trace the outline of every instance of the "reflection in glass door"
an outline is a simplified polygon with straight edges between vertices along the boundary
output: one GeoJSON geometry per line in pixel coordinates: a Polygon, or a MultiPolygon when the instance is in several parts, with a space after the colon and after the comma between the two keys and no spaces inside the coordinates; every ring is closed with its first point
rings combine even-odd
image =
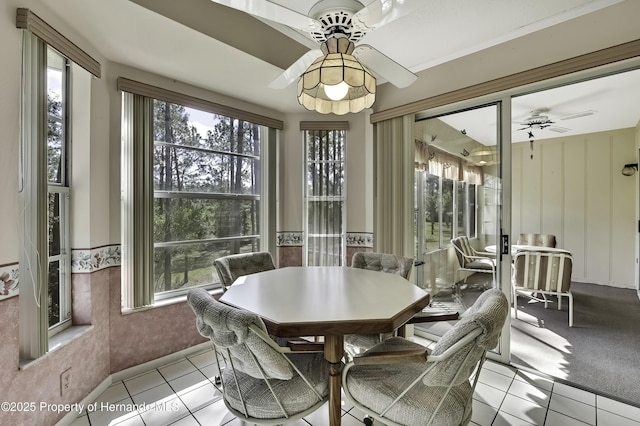
{"type": "MultiPolygon", "coordinates": [[[[439,311],[456,311],[461,313],[471,306],[481,293],[487,289],[500,286],[500,265],[495,253],[500,233],[501,197],[501,187],[498,143],[499,139],[499,103],[444,115],[427,117],[416,116],[415,131],[416,156],[415,161],[415,274],[416,284],[430,292],[432,299],[431,309],[439,311]],[[482,256],[487,259],[480,268],[474,267],[466,255],[482,256]],[[473,252],[466,250],[470,244],[473,252]]],[[[415,334],[435,338],[439,337],[452,326],[454,322],[438,322],[416,325],[415,334]]]]}

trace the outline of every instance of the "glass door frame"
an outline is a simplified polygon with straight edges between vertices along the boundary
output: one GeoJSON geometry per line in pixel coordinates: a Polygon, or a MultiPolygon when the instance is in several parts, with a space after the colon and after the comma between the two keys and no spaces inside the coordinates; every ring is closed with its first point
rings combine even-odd
{"type": "MultiPolygon", "coordinates": [[[[459,101],[423,110],[418,113],[425,117],[449,114],[466,109],[491,104],[500,104],[499,112],[499,126],[500,131],[497,150],[500,161],[499,176],[502,186],[500,205],[501,205],[500,224],[502,237],[507,239],[507,250],[501,254],[500,269],[499,273],[500,287],[510,299],[511,283],[511,257],[509,247],[514,241],[511,234],[512,220],[511,222],[512,182],[511,133],[512,113],[511,108],[512,98],[526,94],[575,83],[586,80],[596,78],[640,68],[640,58],[633,58],[542,80],[537,82],[523,85],[477,97],[459,101]]],[[[500,342],[500,353],[489,352],[487,357],[506,364],[510,364],[510,357],[511,319],[509,315],[504,327],[500,342]]],[[[636,288],[640,289],[640,272],[636,271],[636,288]]],[[[636,243],[636,259],[640,254],[640,243],[636,243]]],[[[640,204],[640,195],[636,203],[640,204]]]]}
{"type": "MultiPolygon", "coordinates": [[[[496,245],[500,248],[500,240],[505,237],[510,243],[511,217],[511,96],[496,97],[495,94],[481,98],[476,98],[465,101],[430,109],[420,112],[421,120],[452,114],[466,110],[496,105],[496,129],[497,135],[496,153],[498,160],[497,178],[499,183],[497,204],[498,208],[495,219],[497,224],[495,233],[496,245]]],[[[507,248],[507,255],[502,254],[500,249],[497,254],[497,274],[496,279],[499,287],[510,301],[511,297],[511,256],[507,248]]],[[[510,328],[511,324],[510,315],[506,319],[497,352],[488,352],[487,357],[506,364],[510,363],[510,328]]]]}

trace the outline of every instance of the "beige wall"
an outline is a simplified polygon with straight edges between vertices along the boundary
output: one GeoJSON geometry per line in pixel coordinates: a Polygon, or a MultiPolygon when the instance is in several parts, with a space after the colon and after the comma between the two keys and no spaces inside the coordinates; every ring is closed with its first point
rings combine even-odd
{"type": "Polygon", "coordinates": [[[635,219],[636,177],[625,177],[620,172],[624,164],[637,162],[634,128],[626,129],[538,141],[534,143],[534,158],[530,159],[531,150],[528,143],[513,144],[512,230],[514,240],[521,233],[543,233],[556,235],[559,247],[569,249],[574,257],[573,280],[635,289],[635,239],[637,224],[635,219]]]}

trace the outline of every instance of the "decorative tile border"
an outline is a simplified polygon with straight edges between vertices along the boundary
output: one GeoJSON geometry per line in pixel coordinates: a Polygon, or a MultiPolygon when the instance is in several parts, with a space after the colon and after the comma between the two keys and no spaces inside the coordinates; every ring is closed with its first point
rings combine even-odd
{"type": "Polygon", "coordinates": [[[303,246],[303,232],[278,232],[276,238],[276,246],[303,246]]]}
{"type": "MultiPolygon", "coordinates": [[[[373,233],[346,233],[346,246],[351,247],[362,247],[373,248],[373,233]]],[[[278,232],[277,235],[276,246],[303,246],[304,236],[304,232],[278,232]]]]}
{"type": "Polygon", "coordinates": [[[346,242],[347,247],[364,247],[373,248],[373,233],[347,233],[346,242]]]}
{"type": "Polygon", "coordinates": [[[72,250],[71,268],[73,273],[89,273],[113,266],[119,266],[121,263],[121,250],[120,245],[111,245],[90,249],[84,249],[72,250]]]}
{"type": "Polygon", "coordinates": [[[15,264],[0,266],[0,300],[6,299],[18,295],[19,277],[19,264],[17,263],[15,264]]]}
{"type": "MultiPolygon", "coordinates": [[[[89,273],[113,266],[119,266],[121,263],[121,252],[120,245],[112,245],[100,247],[93,249],[84,249],[72,250],[72,256],[71,265],[72,273],[89,273]]],[[[0,266],[0,300],[2,300],[19,295],[19,263],[0,266]]]]}

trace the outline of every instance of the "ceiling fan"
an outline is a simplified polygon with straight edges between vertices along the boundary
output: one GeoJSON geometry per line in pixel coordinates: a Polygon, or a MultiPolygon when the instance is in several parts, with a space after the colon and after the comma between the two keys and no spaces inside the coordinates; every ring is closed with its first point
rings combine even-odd
{"type": "MultiPolygon", "coordinates": [[[[299,102],[309,109],[302,92],[308,91],[310,84],[307,80],[303,83],[300,77],[327,64],[336,57],[328,54],[337,54],[344,59],[344,64],[339,71],[343,74],[353,72],[354,77],[342,76],[342,83],[362,78],[350,68],[360,66],[368,77],[361,83],[353,83],[361,86],[355,91],[350,91],[349,95],[353,102],[354,96],[363,96],[358,102],[358,106],[368,107],[372,104],[375,93],[376,77],[381,78],[400,88],[407,87],[417,79],[416,75],[371,46],[366,44],[354,45],[367,33],[424,6],[420,0],[374,0],[365,6],[358,0],[319,0],[306,15],[269,1],[241,0],[211,0],[218,3],[276,23],[283,24],[303,32],[314,41],[320,44],[320,48],[310,50],[285,70],[282,74],[269,84],[270,89],[284,89],[300,78],[298,90],[299,102]]],[[[341,93],[314,92],[312,98],[322,97],[324,102],[340,101],[339,95],[346,96],[346,90],[343,84],[341,93]]],[[[323,88],[337,85],[322,82],[323,88]]],[[[340,114],[345,112],[333,110],[329,112],[340,114]]],[[[325,71],[325,75],[329,76],[329,71],[325,71]]],[[[334,74],[337,79],[338,70],[334,74]]],[[[330,80],[334,77],[325,77],[330,80]]]]}
{"type": "MultiPolygon", "coordinates": [[[[566,133],[572,129],[555,125],[556,121],[551,120],[548,115],[544,115],[551,110],[548,108],[540,108],[531,111],[529,116],[522,121],[517,123],[522,127],[518,129],[520,131],[525,130],[531,133],[535,130],[540,130],[545,129],[559,133],[566,133]]],[[[559,117],[555,120],[567,120],[592,115],[596,113],[593,109],[580,112],[559,117]]]]}
{"type": "MultiPolygon", "coordinates": [[[[522,127],[516,130],[521,131],[527,131],[531,149],[530,159],[533,159],[533,144],[535,136],[533,132],[537,130],[541,130],[545,129],[559,133],[565,133],[570,131],[572,129],[555,125],[556,121],[551,120],[548,115],[544,115],[551,110],[548,108],[541,108],[531,111],[529,116],[522,121],[517,123],[522,127]]],[[[584,111],[559,117],[555,120],[568,120],[592,115],[596,113],[593,109],[584,111]]]]}

